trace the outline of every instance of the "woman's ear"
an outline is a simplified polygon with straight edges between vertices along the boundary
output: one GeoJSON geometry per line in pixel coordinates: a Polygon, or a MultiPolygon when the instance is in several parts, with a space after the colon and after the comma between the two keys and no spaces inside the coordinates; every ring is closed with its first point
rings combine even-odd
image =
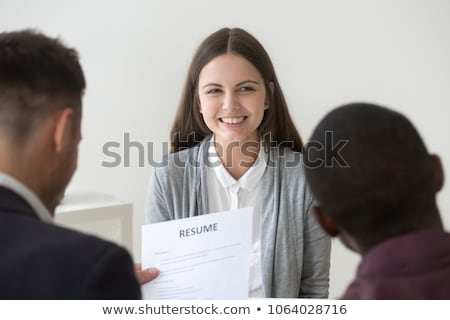
{"type": "Polygon", "coordinates": [[[273,81],[270,81],[269,83],[270,93],[272,97],[273,97],[275,89],[275,86],[273,81]]]}
{"type": "Polygon", "coordinates": [[[266,95],[266,99],[264,107],[265,110],[269,109],[270,105],[271,98],[273,97],[275,88],[274,83],[275,82],[271,81],[269,83],[269,90],[270,92],[266,95]],[[269,95],[270,93],[270,97],[269,99],[269,95]]]}
{"type": "Polygon", "coordinates": [[[193,102],[194,104],[194,108],[198,108],[196,109],[198,110],[200,114],[202,114],[202,110],[200,100],[199,94],[197,92],[196,94],[193,102]]]}

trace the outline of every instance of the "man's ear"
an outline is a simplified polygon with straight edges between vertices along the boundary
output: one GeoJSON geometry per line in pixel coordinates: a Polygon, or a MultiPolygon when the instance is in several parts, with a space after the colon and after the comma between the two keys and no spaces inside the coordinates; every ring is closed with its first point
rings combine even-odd
{"type": "Polygon", "coordinates": [[[55,119],[55,127],[53,137],[55,149],[56,152],[59,153],[63,150],[64,147],[71,138],[71,133],[73,122],[74,117],[74,113],[72,109],[68,108],[59,111],[54,115],[55,119]]]}
{"type": "Polygon", "coordinates": [[[436,191],[437,192],[441,190],[444,184],[444,180],[445,180],[444,176],[444,172],[440,158],[438,155],[433,154],[431,157],[433,164],[434,176],[436,191]]]}
{"type": "Polygon", "coordinates": [[[318,206],[313,206],[313,211],[317,220],[323,229],[332,237],[336,237],[339,233],[339,229],[338,227],[332,219],[318,206]]]}

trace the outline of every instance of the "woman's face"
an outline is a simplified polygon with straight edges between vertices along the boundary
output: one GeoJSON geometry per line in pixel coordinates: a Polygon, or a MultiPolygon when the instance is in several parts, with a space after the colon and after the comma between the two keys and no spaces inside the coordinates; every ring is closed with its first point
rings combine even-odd
{"type": "Polygon", "coordinates": [[[258,141],[259,139],[257,130],[263,119],[264,112],[268,107],[265,87],[263,79],[259,72],[250,62],[240,55],[226,53],[215,58],[205,65],[199,76],[199,89],[200,111],[207,126],[215,135],[215,142],[225,146],[232,142],[258,141]]]}

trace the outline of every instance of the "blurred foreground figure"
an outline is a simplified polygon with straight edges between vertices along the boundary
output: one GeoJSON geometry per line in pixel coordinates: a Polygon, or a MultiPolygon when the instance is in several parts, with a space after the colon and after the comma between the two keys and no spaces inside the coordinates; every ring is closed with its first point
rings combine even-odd
{"type": "Polygon", "coordinates": [[[331,111],[316,127],[307,148],[308,161],[306,171],[307,180],[318,203],[314,209],[320,224],[332,236],[338,236],[346,246],[363,255],[355,279],[341,298],[348,299],[450,299],[450,235],[444,231],[436,204],[436,193],[443,187],[443,171],[439,158],[429,154],[420,136],[408,119],[396,112],[379,106],[361,103],[347,105],[331,111]]]}
{"type": "Polygon", "coordinates": [[[126,250],[111,243],[57,226],[52,223],[52,217],[76,168],[78,147],[81,137],[80,126],[82,114],[82,97],[85,86],[85,79],[75,50],[65,47],[60,41],[30,30],[0,33],[0,258],[0,299],[137,299],[141,297],[131,258],[126,250]]]}

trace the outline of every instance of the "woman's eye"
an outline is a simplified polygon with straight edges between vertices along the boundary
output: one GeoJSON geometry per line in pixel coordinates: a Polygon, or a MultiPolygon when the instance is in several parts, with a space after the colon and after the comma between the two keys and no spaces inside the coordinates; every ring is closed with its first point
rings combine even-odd
{"type": "Polygon", "coordinates": [[[215,94],[220,92],[220,89],[214,88],[215,89],[211,89],[206,92],[208,94],[215,94]]]}
{"type": "Polygon", "coordinates": [[[238,91],[243,92],[250,92],[255,90],[251,87],[242,87],[238,89],[240,90],[238,91]]]}

